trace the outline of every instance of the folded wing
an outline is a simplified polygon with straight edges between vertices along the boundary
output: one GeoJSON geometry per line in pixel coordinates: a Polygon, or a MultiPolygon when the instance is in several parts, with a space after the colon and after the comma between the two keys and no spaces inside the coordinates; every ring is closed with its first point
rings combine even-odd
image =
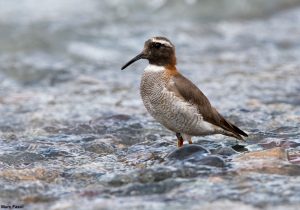
{"type": "Polygon", "coordinates": [[[233,124],[228,121],[220,114],[218,112],[214,107],[212,107],[209,101],[205,95],[189,80],[180,74],[175,74],[171,79],[169,91],[172,91],[177,95],[192,104],[196,105],[198,109],[198,113],[202,115],[204,120],[223,129],[228,132],[229,132],[235,137],[241,140],[243,139],[242,135],[246,137],[249,136],[243,131],[233,124]]]}

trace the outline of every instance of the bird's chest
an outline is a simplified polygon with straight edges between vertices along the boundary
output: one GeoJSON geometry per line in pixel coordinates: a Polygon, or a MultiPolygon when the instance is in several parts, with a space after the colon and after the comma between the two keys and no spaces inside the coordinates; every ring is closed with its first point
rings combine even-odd
{"type": "Polygon", "coordinates": [[[155,111],[154,105],[157,109],[160,104],[164,102],[165,98],[164,97],[163,91],[166,85],[166,83],[163,72],[161,71],[155,72],[147,71],[145,70],[144,74],[143,74],[140,86],[140,93],[145,106],[149,112],[155,111]]]}
{"type": "Polygon", "coordinates": [[[144,104],[148,112],[159,122],[169,129],[175,131],[182,131],[187,129],[184,127],[188,127],[192,124],[189,122],[196,122],[195,117],[197,117],[197,109],[193,106],[179,97],[172,91],[170,91],[170,86],[171,80],[165,72],[161,71],[150,71],[146,69],[143,74],[140,86],[140,93],[144,104]]]}

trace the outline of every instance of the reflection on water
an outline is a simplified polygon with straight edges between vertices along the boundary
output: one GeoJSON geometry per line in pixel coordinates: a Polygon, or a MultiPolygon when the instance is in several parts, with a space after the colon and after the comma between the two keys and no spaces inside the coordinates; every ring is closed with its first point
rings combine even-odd
{"type": "Polygon", "coordinates": [[[299,75],[300,61],[300,15],[299,0],[251,0],[198,0],[175,1],[167,0],[144,1],[46,0],[41,2],[36,0],[10,1],[0,0],[0,173],[1,181],[0,204],[23,203],[27,209],[122,209],[189,209],[219,209],[225,206],[229,209],[256,209],[261,207],[282,209],[299,207],[300,201],[299,168],[300,122],[300,79],[299,75]],[[196,83],[222,113],[250,134],[246,145],[234,146],[236,142],[230,138],[218,136],[200,137],[193,139],[199,146],[176,150],[175,136],[155,122],[146,112],[139,97],[138,89],[141,73],[147,62],[141,61],[121,72],[120,67],[142,49],[144,41],[155,34],[169,37],[176,46],[180,70],[196,83]]]}

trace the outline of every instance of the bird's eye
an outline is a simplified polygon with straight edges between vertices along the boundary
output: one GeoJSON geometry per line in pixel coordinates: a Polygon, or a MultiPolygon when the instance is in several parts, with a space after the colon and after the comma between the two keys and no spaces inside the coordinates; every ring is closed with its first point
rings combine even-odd
{"type": "Polygon", "coordinates": [[[161,48],[162,44],[160,43],[154,43],[154,47],[157,49],[161,48]]]}

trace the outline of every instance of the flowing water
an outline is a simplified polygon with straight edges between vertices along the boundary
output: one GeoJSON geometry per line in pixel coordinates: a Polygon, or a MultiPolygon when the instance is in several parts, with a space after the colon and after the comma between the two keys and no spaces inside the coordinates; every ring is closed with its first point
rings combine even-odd
{"type": "Polygon", "coordinates": [[[243,0],[196,0],[176,1],[166,0],[144,1],[48,0],[43,1],[31,0],[0,0],[0,190],[0,204],[4,206],[18,205],[26,209],[175,209],[298,209],[300,204],[300,19],[300,0],[255,0],[251,1],[243,0]],[[178,68],[200,88],[222,114],[249,133],[246,143],[238,143],[232,138],[221,136],[194,137],[195,144],[177,150],[175,135],[161,126],[146,113],[139,95],[139,81],[147,61],[139,61],[121,72],[119,67],[141,51],[145,40],[154,35],[165,35],[177,46],[178,68]]]}

